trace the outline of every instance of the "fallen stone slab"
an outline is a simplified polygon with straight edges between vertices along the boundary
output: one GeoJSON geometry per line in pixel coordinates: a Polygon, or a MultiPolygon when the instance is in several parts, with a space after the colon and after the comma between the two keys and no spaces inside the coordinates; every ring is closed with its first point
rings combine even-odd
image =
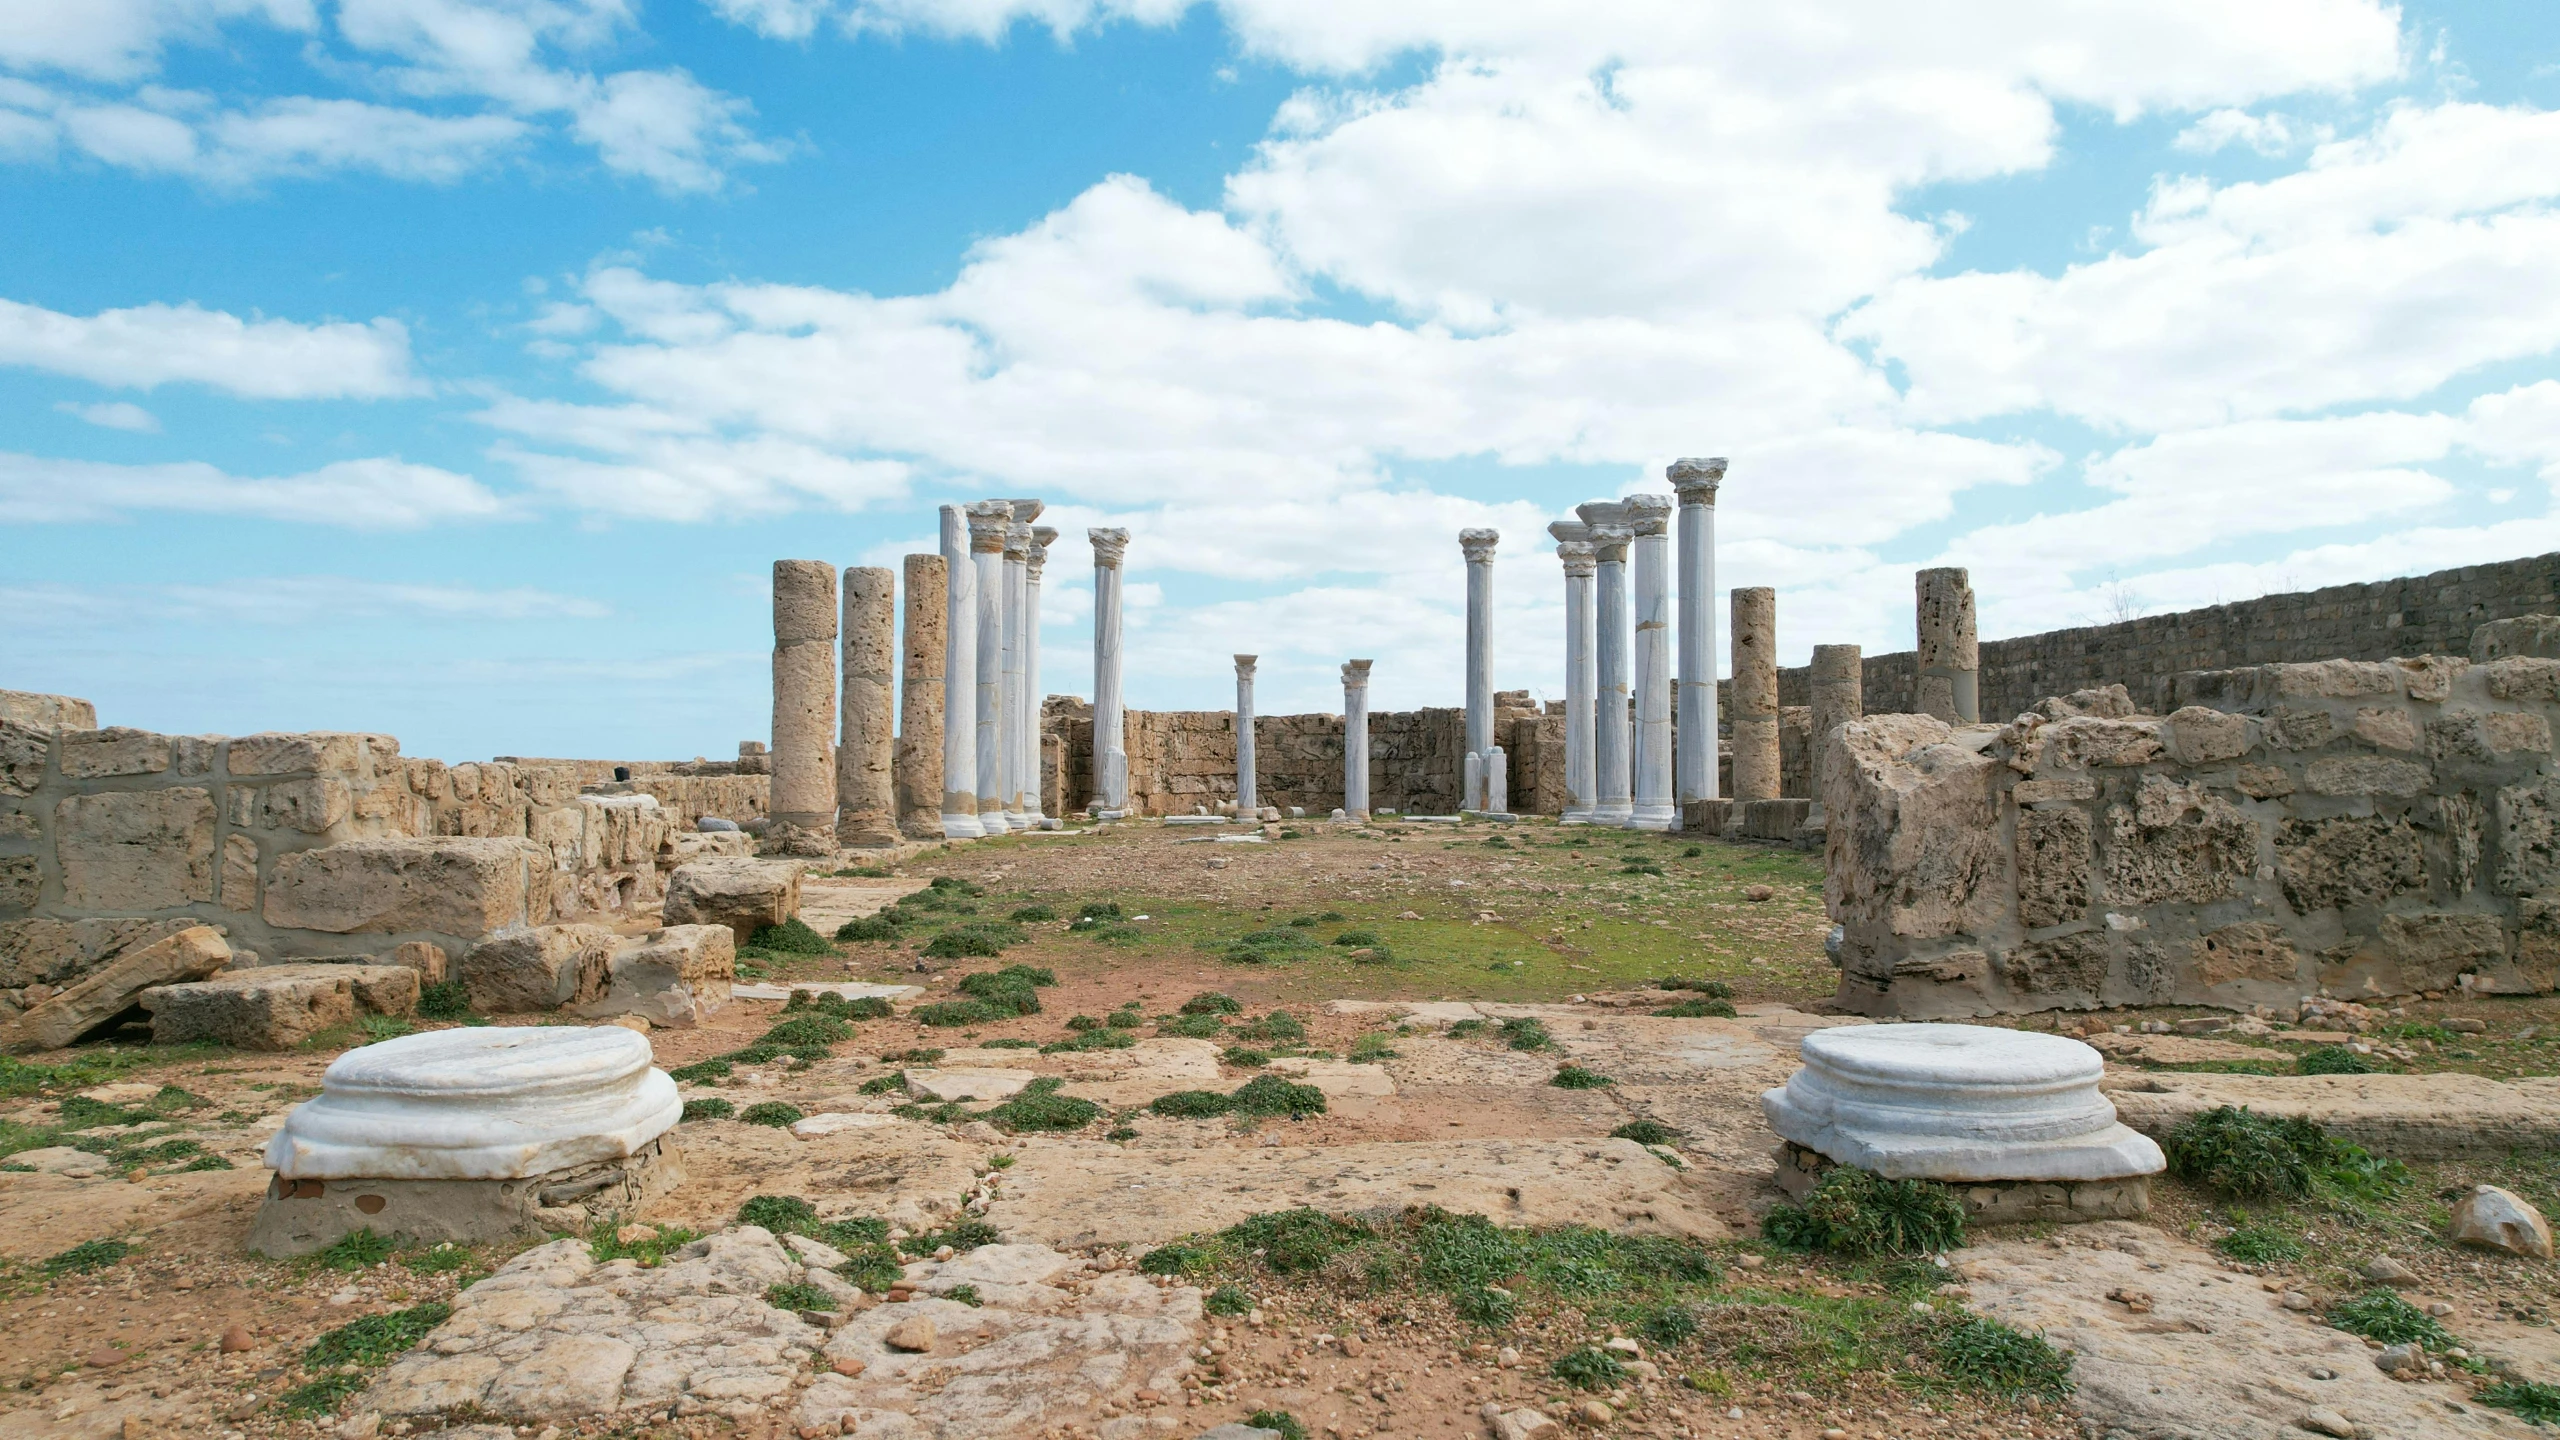
{"type": "Polygon", "coordinates": [[[606,990],[612,958],[623,939],[610,929],[593,923],[505,927],[471,947],[461,960],[460,975],[474,1009],[493,1014],[547,1012],[569,1004],[601,999],[606,990]]]}
{"type": "Polygon", "coordinates": [[[2172,1034],[2105,1034],[2084,1037],[2086,1043],[2111,1059],[2167,1064],[2233,1061],[2288,1065],[2293,1057],[2286,1052],[2203,1037],[2172,1034]]]}
{"type": "Polygon", "coordinates": [[[1442,1027],[1463,1020],[1484,1018],[1484,1012],[1468,1002],[1444,1001],[1389,1002],[1352,1000],[1334,1000],[1326,1004],[1327,1013],[1341,1015],[1377,1015],[1405,1017],[1442,1027]]]}
{"type": "Polygon", "coordinates": [[[194,926],[117,956],[99,970],[0,1026],[0,1053],[24,1054],[63,1047],[133,1007],[141,995],[152,987],[197,980],[223,969],[233,952],[220,931],[210,926],[194,926]]]}
{"type": "Polygon", "coordinates": [[[509,925],[530,924],[548,917],[554,861],[549,848],[521,838],[443,837],[358,840],[285,855],[276,861],[265,889],[262,914],[269,925],[334,933],[425,931],[471,941],[509,925]]]}
{"type": "Polygon", "coordinates": [[[2124,1124],[2160,1139],[2186,1117],[2222,1106],[2246,1106],[2261,1114],[2312,1119],[2334,1134],[2379,1154],[2405,1160],[2501,1156],[2513,1150],[2546,1150],[2560,1145],[2560,1077],[2500,1082],[2461,1073],[2396,1075],[2270,1076],[2157,1072],[2111,1076],[2103,1086],[2124,1124]]]}
{"type": "Polygon", "coordinates": [[[398,965],[314,964],[258,967],[231,971],[205,980],[155,987],[142,993],[140,1003],[151,1015],[154,1044],[168,1045],[204,1040],[243,1050],[286,1051],[322,1031],[354,1023],[360,1014],[400,1016],[414,1013],[420,996],[419,971],[398,965]]]}
{"type": "Polygon", "coordinates": [[[792,1134],[802,1139],[813,1139],[852,1130],[881,1129],[909,1123],[894,1115],[860,1112],[826,1112],[807,1116],[788,1127],[792,1134]]]}
{"type": "Polygon", "coordinates": [[[1036,1071],[1016,1069],[909,1069],[904,1072],[908,1092],[918,1099],[939,1102],[969,1101],[994,1102],[1011,1098],[1040,1076],[1036,1071]]]}
{"type": "Polygon", "coordinates": [[[1515,1226],[1583,1224],[1624,1232],[1721,1239],[1729,1232],[1690,1177],[1626,1140],[1377,1142],[1327,1147],[1285,1145],[1191,1150],[1107,1149],[1065,1141],[1035,1139],[1021,1150],[986,1218],[1010,1240],[1066,1247],[1161,1244],[1182,1235],[1221,1229],[1255,1213],[1304,1205],[1338,1214],[1427,1203],[1515,1226]]]}
{"type": "Polygon", "coordinates": [[[1328,1097],[1365,1096],[1393,1096],[1397,1090],[1384,1065],[1300,1057],[1279,1057],[1270,1061],[1267,1068],[1315,1086],[1328,1097]]]}
{"type": "Polygon", "coordinates": [[[6,1163],[37,1173],[64,1176],[70,1178],[89,1178],[105,1173],[109,1166],[107,1158],[69,1146],[52,1146],[19,1151],[9,1156],[6,1163]]]}
{"type": "Polygon", "coordinates": [[[736,942],[743,944],[764,926],[781,924],[799,914],[803,862],[736,857],[713,857],[687,862],[670,873],[661,916],[668,925],[725,924],[733,931],[736,942]]]}
{"type": "Polygon", "coordinates": [[[676,925],[662,928],[638,939],[620,941],[608,956],[603,994],[575,1005],[574,1012],[587,1019],[635,1016],[661,1028],[689,1028],[724,1007],[730,998],[735,967],[735,934],[725,925],[676,925]]]}

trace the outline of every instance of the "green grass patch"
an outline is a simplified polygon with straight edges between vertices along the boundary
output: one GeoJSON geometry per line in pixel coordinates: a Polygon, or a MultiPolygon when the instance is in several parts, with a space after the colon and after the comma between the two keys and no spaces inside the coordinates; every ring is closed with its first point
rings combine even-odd
{"type": "Polygon", "coordinates": [[[1763,1237],[1788,1249],[1868,1256],[1937,1252],[1962,1247],[1965,1228],[1964,1208],[1949,1187],[1931,1181],[1887,1179],[1846,1165],[1826,1170],[1801,1203],[1774,1206],[1763,1219],[1763,1237]]]}
{"type": "Polygon", "coordinates": [[[304,1353],[303,1364],[314,1369],[346,1365],[377,1368],[405,1353],[451,1316],[451,1306],[440,1302],[429,1302],[404,1309],[368,1316],[322,1334],[304,1353]]]}
{"type": "Polygon", "coordinates": [[[1159,1096],[1149,1104],[1149,1109],[1158,1114],[1175,1118],[1208,1118],[1226,1114],[1233,1108],[1233,1100],[1227,1094],[1206,1090],[1184,1090],[1159,1096]]]}
{"type": "Polygon", "coordinates": [[[736,1108],[732,1102],[721,1098],[714,1097],[685,1101],[679,1121],[688,1122],[727,1119],[734,1115],[736,1108]]]}
{"type": "Polygon", "coordinates": [[[2505,1409],[2523,1419],[2538,1423],[2560,1423],[2560,1385],[2510,1379],[2503,1379],[2473,1394],[2476,1403],[2505,1409]]]}
{"type": "Polygon", "coordinates": [[[1598,1347],[1586,1345],[1563,1354],[1550,1364],[1550,1374],[1577,1389],[1596,1391],[1610,1389],[1624,1380],[1628,1373],[1624,1364],[1612,1353],[1598,1347]]]}
{"type": "Polygon", "coordinates": [[[2057,1399],[2072,1391],[2071,1359],[2039,1336],[2026,1334],[1987,1317],[1964,1313],[1939,1332],[1933,1347],[1937,1363],[1951,1379],[1966,1387],[2005,1397],[2028,1395],[2057,1399]]]}
{"type": "Polygon", "coordinates": [[[350,1369],[327,1374],[288,1391],[280,1398],[280,1406],[286,1414],[298,1417],[316,1417],[330,1414],[368,1382],[361,1371],[350,1369]]]}
{"type": "Polygon", "coordinates": [[[769,1285],[763,1296],[766,1303],[778,1309],[794,1312],[833,1312],[837,1307],[835,1299],[828,1291],[803,1281],[769,1285]]]}
{"type": "Polygon", "coordinates": [[[834,933],[834,939],[840,942],[861,943],[892,941],[900,938],[901,930],[897,921],[884,913],[877,913],[871,916],[854,918],[841,923],[834,933]]]}
{"type": "Polygon", "coordinates": [[[1230,1046],[1221,1052],[1221,1064],[1237,1068],[1253,1069],[1267,1065],[1272,1057],[1269,1051],[1245,1046],[1230,1046]]]}
{"type": "Polygon", "coordinates": [[[416,1013],[423,1018],[442,1021],[463,1021],[473,1016],[466,984],[458,980],[448,980],[422,987],[416,1013]]]}
{"type": "Polygon", "coordinates": [[[1228,1016],[1242,1013],[1244,1007],[1238,1000],[1221,992],[1209,991],[1196,994],[1181,1005],[1179,1013],[1186,1016],[1228,1016]]]}
{"type": "Polygon", "coordinates": [[[2402,1166],[2330,1136],[2317,1123],[2297,1117],[2269,1117],[2242,1107],[2224,1106],[2186,1118],[2171,1131],[2164,1144],[2170,1173],[2231,1200],[2303,1198],[2318,1188],[2352,1198],[2371,1197],[2390,1192],[2406,1174],[2402,1166]]]}
{"type": "Polygon", "coordinates": [[[2460,1342],[2432,1317],[2391,1290],[2376,1288],[2332,1304],[2323,1317],[2331,1327],[2386,1344],[2416,1343],[2433,1352],[2453,1347],[2460,1342]]]}
{"type": "Polygon", "coordinates": [[[1606,1088],[1616,1084],[1613,1079],[1576,1064],[1569,1063],[1562,1066],[1550,1077],[1549,1084],[1558,1088],[1581,1090],[1606,1088]]]}
{"type": "Polygon", "coordinates": [[[58,1276],[88,1273],[117,1264],[134,1253],[136,1248],[125,1241],[114,1239],[100,1239],[83,1242],[44,1260],[41,1267],[48,1276],[58,1276]]]}
{"type": "Polygon", "coordinates": [[[1553,1039],[1542,1022],[1534,1017],[1516,1017],[1501,1021],[1497,1037],[1510,1049],[1521,1052],[1535,1052],[1553,1048],[1553,1039]]]}
{"type": "Polygon", "coordinates": [[[1059,1077],[1043,1077],[1029,1083],[1021,1092],[986,1111],[982,1118],[1010,1133],[1074,1131],[1082,1128],[1101,1115],[1103,1109],[1094,1102],[1057,1093],[1063,1082],[1059,1077]]]}
{"type": "Polygon", "coordinates": [[[1349,948],[1382,946],[1386,943],[1383,937],[1374,931],[1363,929],[1351,929],[1337,934],[1331,943],[1337,946],[1349,948]]]}
{"type": "Polygon", "coordinates": [[[1277,1431],[1283,1440],[1308,1440],[1308,1433],[1303,1424],[1290,1412],[1271,1409],[1264,1409],[1253,1412],[1244,1423],[1250,1428],[1277,1431]]]}
{"type": "Polygon", "coordinates": [[[2367,1058],[2344,1046],[2326,1045],[2312,1048],[2301,1053],[2296,1060],[2297,1073],[2305,1075],[2368,1074],[2377,1072],[2382,1069],[2367,1058]]]}
{"type": "Polygon", "coordinates": [[[1223,1035],[1225,1027],[1223,1020],[1216,1014],[1166,1016],[1158,1021],[1158,1033],[1161,1037],[1212,1039],[1223,1035]]]}
{"type": "Polygon", "coordinates": [[[1057,918],[1056,909],[1046,904],[1034,903],[1018,907],[1009,914],[1008,919],[1018,923],[1054,922],[1057,918]]]}
{"type": "Polygon", "coordinates": [[[738,1114],[737,1118],[744,1123],[779,1128],[786,1128],[804,1118],[803,1111],[785,1101],[763,1101],[749,1106],[738,1114]]]}
{"type": "Polygon", "coordinates": [[[1739,1013],[1730,1001],[1706,998],[1680,1001],[1651,1011],[1652,1016],[1667,1018],[1736,1018],[1739,1013]]]}
{"type": "Polygon", "coordinates": [[[756,951],[775,956],[830,956],[835,953],[832,945],[803,921],[794,916],[780,923],[760,926],[739,949],[741,953],[756,951]]]}
{"type": "Polygon", "coordinates": [[[2250,1264],[2287,1262],[2300,1259],[2306,1251],[2298,1238],[2270,1224],[2243,1224],[2215,1241],[2214,1249],[2231,1259],[2250,1264]]]}
{"type": "Polygon", "coordinates": [[[1237,1028],[1233,1033],[1238,1039],[1287,1045],[1299,1043],[1306,1039],[1307,1032],[1303,1024],[1286,1011],[1275,1010],[1260,1019],[1237,1028]]]}
{"type": "Polygon", "coordinates": [[[319,1268],[350,1273],[370,1268],[391,1260],[396,1248],[393,1240],[364,1227],[351,1233],[312,1255],[309,1260],[319,1268]]]}
{"type": "Polygon", "coordinates": [[[671,1077],[681,1082],[697,1084],[715,1084],[731,1076],[734,1068],[732,1062],[724,1059],[713,1058],[678,1067],[669,1072],[671,1077]]]}
{"type": "Polygon", "coordinates": [[[1203,1299],[1204,1309],[1211,1314],[1230,1317],[1247,1315],[1253,1308],[1252,1296],[1236,1284],[1222,1284],[1213,1288],[1203,1299]]]}
{"type": "Polygon", "coordinates": [[[1357,1037],[1347,1052],[1347,1059],[1352,1063],[1377,1063],[1400,1056],[1393,1044],[1395,1038],[1391,1033],[1373,1032],[1357,1037]]]}
{"type": "Polygon", "coordinates": [[[1290,1082],[1275,1074],[1263,1074],[1249,1081],[1231,1095],[1231,1105],[1235,1113],[1256,1116],[1287,1116],[1291,1118],[1327,1113],[1324,1093],[1315,1086],[1290,1082]]]}
{"type": "Polygon", "coordinates": [[[1674,1145],[1681,1137],[1681,1132],[1659,1122],[1648,1119],[1641,1119],[1621,1125],[1611,1132],[1611,1138],[1627,1139],[1642,1145],[1674,1145]]]}

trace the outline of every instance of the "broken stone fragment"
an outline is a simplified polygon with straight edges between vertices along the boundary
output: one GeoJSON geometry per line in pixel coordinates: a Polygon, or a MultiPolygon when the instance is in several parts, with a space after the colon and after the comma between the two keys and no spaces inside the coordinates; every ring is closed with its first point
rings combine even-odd
{"type": "Polygon", "coordinates": [[[933,1349],[937,1339],[936,1327],[930,1317],[916,1316],[897,1322],[883,1336],[883,1343],[891,1349],[909,1353],[926,1353],[933,1349]]]}
{"type": "Polygon", "coordinates": [[[259,967],[231,971],[206,980],[154,987],[137,998],[151,1016],[154,1044],[168,1045],[205,1040],[244,1050],[277,1051],[288,1049],[327,1029],[354,1023],[360,1014],[403,1016],[415,1011],[420,992],[418,970],[396,965],[314,964],[259,967]]]}
{"type": "Polygon", "coordinates": [[[799,913],[802,866],[796,862],[738,857],[716,857],[691,861],[677,867],[669,876],[662,912],[668,925],[727,924],[738,943],[745,943],[763,926],[780,924],[799,913]]]}
{"type": "Polygon", "coordinates": [[[63,1047],[132,1007],[138,997],[151,987],[196,980],[219,971],[233,956],[220,931],[210,926],[195,926],[121,954],[101,969],[0,1026],[0,1053],[26,1053],[63,1047]]]}
{"type": "Polygon", "coordinates": [[[2455,1204],[2449,1236],[2457,1243],[2547,1259],[2554,1257],[2554,1236],[2544,1216],[2531,1204],[2509,1190],[2482,1184],[2455,1204]]]}

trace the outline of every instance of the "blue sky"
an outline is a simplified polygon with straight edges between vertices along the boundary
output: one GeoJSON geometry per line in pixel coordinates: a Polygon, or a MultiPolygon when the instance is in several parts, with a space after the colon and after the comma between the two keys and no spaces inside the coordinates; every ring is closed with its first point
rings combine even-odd
{"type": "Polygon", "coordinates": [[[879,564],[930,545],[935,504],[989,494],[1045,496],[1061,529],[1044,632],[1047,689],[1088,692],[1089,524],[1131,528],[1130,698],[1145,707],[1224,706],[1231,651],[1260,651],[1264,709],[1331,707],[1339,659],[1375,655],[1379,706],[1455,703],[1462,525],[1502,528],[1498,683],[1554,692],[1562,589],[1542,526],[1581,501],[1650,488],[1676,455],[1727,454],[1721,584],[1779,586],[1783,657],[1830,640],[1907,647],[1912,567],[1970,565],[1989,636],[2560,549],[2550,490],[2560,466],[2560,20],[2532,3],[2382,7],[2365,0],[1974,6],[1920,20],[1885,2],[1784,6],[1294,0],[32,0],[0,36],[0,606],[0,685],[89,695],[109,722],[183,731],[386,729],[417,755],[715,756],[766,730],[767,565],[784,556],[879,564]]]}

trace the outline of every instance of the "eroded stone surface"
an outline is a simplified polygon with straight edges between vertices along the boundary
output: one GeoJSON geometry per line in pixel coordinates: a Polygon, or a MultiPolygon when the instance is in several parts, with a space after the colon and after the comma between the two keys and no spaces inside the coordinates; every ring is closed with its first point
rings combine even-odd
{"type": "Polygon", "coordinates": [[[2157,1072],[2111,1080],[2106,1089],[2124,1123],[2149,1135],[2162,1136],[2187,1116],[2224,1105],[2246,1106],[2262,1114],[2313,1119],[2337,1135],[2383,1155],[2409,1160],[2499,1156],[2516,1149],[2547,1149],[2560,1144],[2560,1079],[2546,1078],[2501,1082],[2455,1072],[2403,1075],[2274,1076],[2157,1072]]]}

